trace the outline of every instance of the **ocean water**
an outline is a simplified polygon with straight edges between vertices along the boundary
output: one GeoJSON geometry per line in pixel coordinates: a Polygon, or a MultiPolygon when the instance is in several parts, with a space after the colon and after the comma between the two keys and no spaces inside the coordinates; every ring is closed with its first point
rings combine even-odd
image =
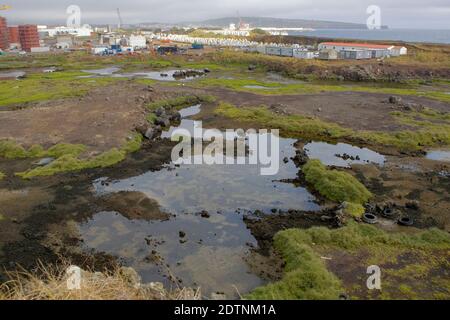
{"type": "Polygon", "coordinates": [[[437,43],[450,44],[450,29],[444,30],[429,30],[407,29],[392,29],[380,30],[358,29],[321,29],[321,30],[297,32],[289,32],[289,35],[298,35],[319,37],[328,38],[344,38],[351,39],[374,40],[388,40],[412,42],[420,42],[437,43]]]}

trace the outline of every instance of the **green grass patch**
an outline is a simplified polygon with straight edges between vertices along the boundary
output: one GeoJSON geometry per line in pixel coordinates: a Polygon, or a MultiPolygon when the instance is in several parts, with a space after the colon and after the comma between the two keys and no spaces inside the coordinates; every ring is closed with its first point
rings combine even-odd
{"type": "Polygon", "coordinates": [[[84,73],[78,72],[55,72],[47,74],[33,74],[21,80],[5,80],[0,82],[0,106],[16,105],[26,103],[64,98],[70,97],[81,96],[85,94],[91,89],[97,87],[106,85],[116,81],[122,81],[116,78],[109,78],[105,77],[92,79],[86,78],[77,78],[84,73]]]}
{"type": "Polygon", "coordinates": [[[0,141],[0,157],[8,159],[17,159],[30,158],[49,157],[58,158],[64,155],[68,155],[77,156],[84,152],[87,148],[83,145],[77,144],[58,144],[46,150],[40,145],[34,145],[27,149],[11,140],[6,140],[4,141],[0,141]]]}
{"type": "Polygon", "coordinates": [[[282,280],[256,289],[245,298],[252,300],[288,300],[337,300],[344,291],[341,283],[337,277],[327,270],[324,263],[311,247],[309,243],[304,243],[303,239],[303,235],[300,230],[293,229],[277,233],[274,239],[274,246],[282,255],[286,263],[285,270],[285,274],[282,280]]]}
{"type": "Polygon", "coordinates": [[[25,179],[29,179],[41,176],[49,176],[60,173],[78,171],[86,169],[101,168],[108,167],[123,161],[128,153],[132,153],[138,151],[141,146],[143,137],[139,134],[134,134],[132,138],[124,144],[124,146],[120,149],[114,148],[90,159],[80,159],[76,153],[72,153],[64,154],[48,165],[28,170],[24,172],[16,173],[16,175],[25,179]]]}
{"type": "Polygon", "coordinates": [[[357,179],[350,174],[346,172],[330,169],[325,166],[318,160],[310,160],[302,168],[306,181],[318,192],[327,199],[340,203],[344,202],[348,203],[346,208],[351,215],[360,216],[364,213],[363,205],[373,196],[357,179]]]}
{"type": "Polygon", "coordinates": [[[0,181],[4,179],[6,176],[3,172],[0,171],[0,181]]]}
{"type": "MultiPolygon", "coordinates": [[[[293,229],[280,232],[274,237],[274,247],[282,256],[286,263],[285,272],[283,280],[256,289],[245,298],[252,299],[337,299],[344,291],[341,281],[327,269],[318,252],[325,250],[341,250],[353,254],[361,250],[376,254],[394,261],[400,254],[407,252],[423,252],[427,254],[441,250],[447,250],[450,246],[450,234],[437,229],[431,229],[413,234],[397,233],[388,233],[373,226],[351,222],[347,226],[339,229],[330,229],[323,227],[315,227],[307,230],[293,229]]],[[[411,294],[411,290],[405,290],[407,294],[411,294]]],[[[378,260],[378,264],[384,261],[378,260]]],[[[368,262],[363,260],[363,264],[368,262]]],[[[386,280],[382,282],[386,285],[386,280]]]]}

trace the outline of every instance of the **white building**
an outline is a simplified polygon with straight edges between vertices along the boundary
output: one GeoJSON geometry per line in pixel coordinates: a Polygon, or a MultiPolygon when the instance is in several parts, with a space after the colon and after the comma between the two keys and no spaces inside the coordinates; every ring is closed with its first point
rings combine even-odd
{"type": "Polygon", "coordinates": [[[141,35],[131,35],[128,42],[129,46],[135,49],[143,49],[147,47],[146,41],[146,37],[141,35]]]}
{"type": "Polygon", "coordinates": [[[363,43],[355,43],[333,42],[325,42],[318,45],[319,50],[336,50],[337,52],[349,50],[371,50],[375,52],[374,57],[379,57],[379,52],[385,51],[387,53],[383,56],[398,56],[407,54],[407,48],[398,46],[388,45],[371,44],[363,43]]]}
{"type": "Polygon", "coordinates": [[[396,56],[407,55],[407,49],[406,47],[398,46],[394,46],[390,51],[392,56],[396,56]]]}
{"type": "Polygon", "coordinates": [[[72,35],[78,37],[89,37],[93,31],[93,30],[90,26],[86,25],[85,26],[78,28],[70,28],[65,26],[61,26],[52,28],[40,28],[38,29],[40,33],[47,33],[49,37],[54,37],[58,35],[72,35]]]}

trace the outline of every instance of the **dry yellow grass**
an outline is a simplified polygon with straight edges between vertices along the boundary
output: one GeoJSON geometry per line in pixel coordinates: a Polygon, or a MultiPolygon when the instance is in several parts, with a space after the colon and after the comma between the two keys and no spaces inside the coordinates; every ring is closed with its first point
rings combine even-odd
{"type": "Polygon", "coordinates": [[[69,289],[68,282],[69,276],[66,271],[70,266],[67,262],[61,265],[51,266],[46,266],[40,264],[36,271],[32,273],[24,270],[7,273],[11,280],[0,285],[0,300],[197,300],[201,299],[200,289],[196,290],[185,288],[180,288],[170,291],[166,290],[160,283],[141,284],[140,279],[136,272],[130,268],[115,268],[114,270],[103,273],[98,272],[82,271],[81,278],[80,289],[69,289]]]}

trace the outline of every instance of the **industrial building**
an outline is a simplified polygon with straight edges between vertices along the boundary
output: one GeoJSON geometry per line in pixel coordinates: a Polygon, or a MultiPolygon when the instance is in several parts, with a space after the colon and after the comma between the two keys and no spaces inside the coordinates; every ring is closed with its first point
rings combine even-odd
{"type": "Polygon", "coordinates": [[[4,17],[0,17],[0,50],[5,50],[9,49],[9,33],[6,20],[4,17]]]}
{"type": "Polygon", "coordinates": [[[40,46],[39,36],[38,29],[36,25],[21,25],[17,28],[19,28],[19,37],[21,46],[23,51],[31,52],[33,47],[34,48],[39,48],[40,46]]]}
{"type": "Polygon", "coordinates": [[[320,51],[319,52],[319,59],[324,60],[334,60],[338,59],[338,51],[334,49],[324,49],[320,51]]]}
{"type": "MultiPolygon", "coordinates": [[[[361,43],[355,43],[333,42],[325,42],[318,45],[319,50],[336,50],[337,52],[346,51],[356,51],[354,50],[372,51],[371,58],[380,58],[392,56],[398,56],[407,54],[407,48],[398,46],[388,45],[373,44],[361,43]]],[[[350,55],[355,56],[355,53],[350,55]]]]}

